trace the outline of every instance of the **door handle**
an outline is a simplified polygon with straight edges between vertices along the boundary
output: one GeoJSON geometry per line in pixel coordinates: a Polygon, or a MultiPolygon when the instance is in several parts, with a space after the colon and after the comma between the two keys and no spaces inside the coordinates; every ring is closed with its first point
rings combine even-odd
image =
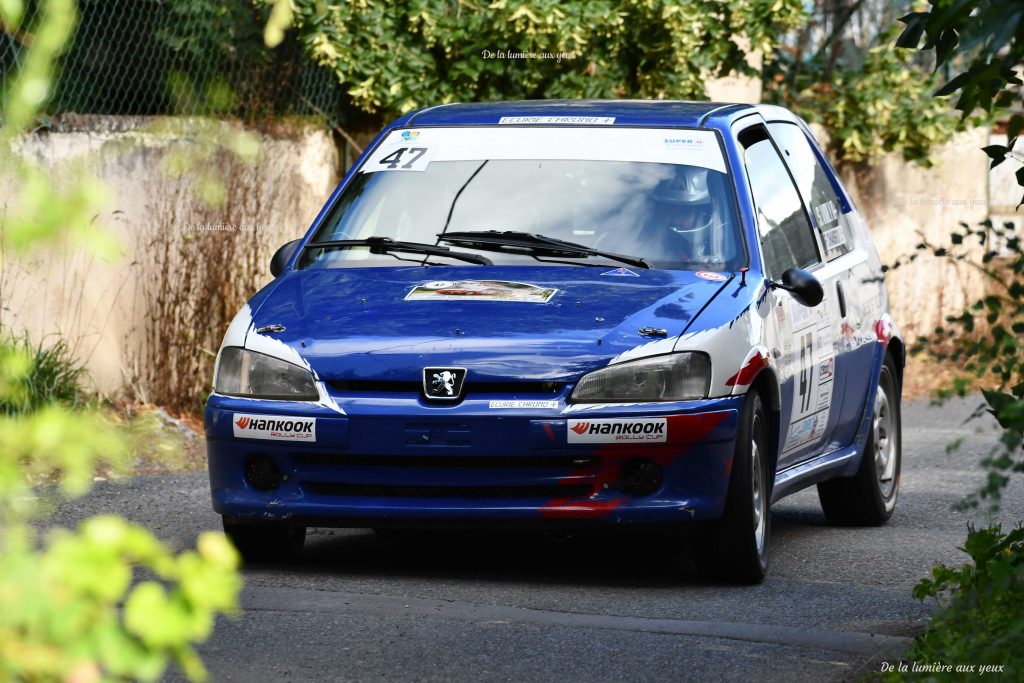
{"type": "Polygon", "coordinates": [[[837,281],[836,283],[837,293],[841,317],[845,319],[847,315],[847,310],[845,297],[843,288],[841,282],[837,281]]]}

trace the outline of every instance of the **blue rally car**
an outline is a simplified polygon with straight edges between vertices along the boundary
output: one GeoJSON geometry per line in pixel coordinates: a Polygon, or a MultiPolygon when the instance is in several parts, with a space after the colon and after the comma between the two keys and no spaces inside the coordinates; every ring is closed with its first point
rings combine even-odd
{"type": "Polygon", "coordinates": [[[767,572],[771,502],[816,483],[826,517],[841,524],[881,524],[893,514],[900,477],[900,391],[905,349],[890,315],[880,264],[863,221],[802,120],[779,107],[662,101],[544,101],[443,105],[408,114],[385,129],[346,175],[304,237],[283,246],[272,258],[273,279],[236,315],[224,338],[205,415],[213,505],[243,556],[268,558],[301,548],[307,526],[365,527],[605,525],[692,529],[698,565],[738,581],[759,582],[767,572]]]}

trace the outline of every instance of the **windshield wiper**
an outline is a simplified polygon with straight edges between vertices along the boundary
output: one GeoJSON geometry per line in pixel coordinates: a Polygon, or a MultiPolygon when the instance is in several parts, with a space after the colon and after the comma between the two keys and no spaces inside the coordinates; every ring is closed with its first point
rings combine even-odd
{"type": "Polygon", "coordinates": [[[447,232],[438,235],[440,241],[448,242],[473,249],[500,251],[520,251],[535,255],[539,254],[558,257],[598,256],[646,269],[652,268],[643,258],[613,253],[592,248],[585,245],[569,242],[531,233],[512,231],[487,230],[481,231],[447,232]]]}
{"type": "Polygon", "coordinates": [[[347,240],[334,240],[307,243],[304,249],[319,248],[335,248],[368,247],[372,254],[387,254],[391,252],[403,252],[446,257],[480,265],[493,265],[492,261],[484,256],[462,252],[454,251],[447,247],[422,243],[396,241],[386,237],[370,237],[365,239],[347,240]]]}

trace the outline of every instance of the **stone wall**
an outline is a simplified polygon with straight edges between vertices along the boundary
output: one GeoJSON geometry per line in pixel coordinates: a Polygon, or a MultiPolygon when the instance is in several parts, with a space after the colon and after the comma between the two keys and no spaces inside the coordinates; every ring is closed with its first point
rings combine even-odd
{"type": "MultiPolygon", "coordinates": [[[[915,253],[915,246],[925,238],[930,244],[949,245],[951,232],[962,222],[975,225],[989,217],[989,182],[988,159],[979,149],[988,144],[988,129],[979,128],[957,135],[933,152],[931,169],[905,162],[897,155],[889,155],[869,167],[848,173],[845,182],[867,221],[883,263],[892,263],[901,257],[915,253]]],[[[946,316],[957,314],[985,291],[983,279],[966,264],[951,265],[946,261],[922,252],[917,260],[888,273],[887,283],[893,316],[909,340],[927,334],[944,323],[946,316]]]]}
{"type": "MultiPolygon", "coordinates": [[[[196,168],[210,168],[228,189],[227,199],[221,206],[209,207],[195,196],[192,177],[174,178],[163,170],[170,151],[188,143],[188,121],[175,138],[155,132],[154,120],[91,117],[67,131],[36,132],[22,139],[21,153],[47,168],[58,185],[68,182],[76,165],[103,181],[110,191],[109,208],[95,219],[116,234],[124,253],[116,262],[102,262],[82,248],[54,246],[15,260],[6,254],[0,261],[0,325],[15,332],[26,328],[35,341],[58,333],[70,342],[86,362],[96,388],[107,395],[121,394],[126,385],[133,385],[129,394],[160,403],[139,380],[147,374],[139,365],[155,357],[153,324],[182,327],[182,338],[196,338],[213,353],[223,331],[208,328],[224,324],[216,314],[219,307],[229,308],[269,280],[268,260],[277,246],[304,233],[339,179],[339,154],[330,134],[314,127],[255,133],[262,147],[256,163],[247,166],[224,152],[209,160],[193,159],[196,168]],[[236,262],[223,266],[225,287],[200,288],[215,293],[210,299],[183,310],[187,320],[155,319],[152,309],[168,269],[197,267],[185,255],[205,250],[217,254],[228,250],[236,262]]],[[[164,319],[175,310],[162,302],[164,319]]],[[[6,201],[0,188],[0,211],[6,201]]]]}

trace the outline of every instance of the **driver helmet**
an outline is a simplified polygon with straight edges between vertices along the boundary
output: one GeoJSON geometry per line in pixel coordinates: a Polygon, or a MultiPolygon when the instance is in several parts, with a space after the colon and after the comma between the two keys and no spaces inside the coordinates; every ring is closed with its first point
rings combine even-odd
{"type": "Polygon", "coordinates": [[[655,189],[653,196],[659,220],[672,232],[684,234],[702,231],[711,226],[712,218],[712,210],[707,181],[707,173],[706,169],[685,168],[679,170],[675,175],[659,184],[655,189]]]}

